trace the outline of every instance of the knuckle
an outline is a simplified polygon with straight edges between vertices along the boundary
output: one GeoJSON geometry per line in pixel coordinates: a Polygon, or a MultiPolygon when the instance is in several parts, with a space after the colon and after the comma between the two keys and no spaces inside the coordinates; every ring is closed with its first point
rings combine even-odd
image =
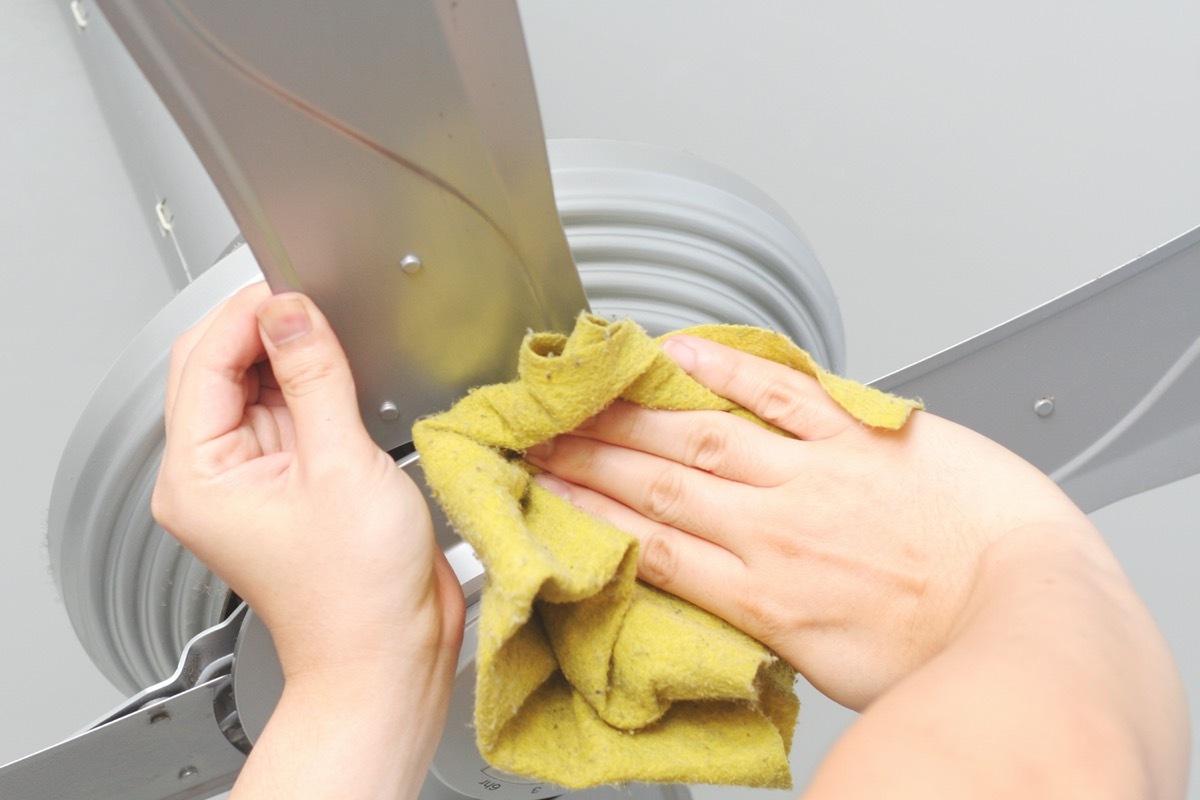
{"type": "Polygon", "coordinates": [[[792,622],[780,604],[758,585],[750,585],[744,592],[741,604],[745,630],[767,644],[783,640],[792,622]]]}
{"type": "Polygon", "coordinates": [[[648,484],[645,497],[645,503],[647,515],[658,521],[674,525],[681,520],[682,511],[686,507],[687,493],[681,469],[667,468],[658,473],[648,484]]]}
{"type": "Polygon", "coordinates": [[[678,578],[680,560],[678,550],[666,535],[658,532],[645,536],[640,543],[638,552],[639,572],[643,580],[665,590],[670,590],[678,578]]]}
{"type": "Polygon", "coordinates": [[[589,440],[570,435],[563,435],[555,439],[552,448],[539,457],[549,471],[577,481],[589,479],[596,472],[597,446],[589,440]]]}
{"type": "Polygon", "coordinates": [[[704,426],[690,434],[689,439],[685,445],[685,463],[709,472],[717,472],[728,462],[730,441],[725,430],[710,426],[704,426]]]}
{"type": "Polygon", "coordinates": [[[182,371],[195,347],[198,337],[198,332],[193,329],[181,334],[172,342],[169,353],[169,370],[176,372],[182,371]]]}
{"type": "Polygon", "coordinates": [[[647,410],[635,404],[618,400],[595,416],[586,421],[576,429],[586,437],[613,442],[639,441],[643,434],[647,410]]]}
{"type": "Polygon", "coordinates": [[[328,360],[316,357],[314,354],[292,360],[282,370],[278,364],[274,366],[275,376],[292,396],[304,396],[320,389],[331,382],[338,372],[337,366],[328,360]]]}
{"type": "Polygon", "coordinates": [[[811,412],[802,396],[787,385],[772,382],[765,384],[761,387],[756,405],[758,415],[765,421],[782,428],[787,429],[803,421],[811,412]]]}
{"type": "Polygon", "coordinates": [[[191,351],[194,337],[190,331],[178,336],[172,343],[169,354],[171,362],[176,363],[181,363],[191,351]]]}

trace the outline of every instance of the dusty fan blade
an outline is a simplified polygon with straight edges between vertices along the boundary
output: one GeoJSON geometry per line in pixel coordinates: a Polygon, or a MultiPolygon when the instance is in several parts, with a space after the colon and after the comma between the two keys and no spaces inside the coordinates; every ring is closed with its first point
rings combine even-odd
{"type": "Polygon", "coordinates": [[[100,0],[102,9],[181,127],[220,190],[273,289],[307,291],[328,315],[351,357],[365,421],[375,440],[388,450],[407,443],[412,419],[448,405],[472,385],[511,378],[517,344],[527,328],[567,330],[586,302],[554,205],[541,125],[520,23],[513,2],[466,3],[414,0],[398,3],[310,3],[300,15],[288,0],[100,0]]]}

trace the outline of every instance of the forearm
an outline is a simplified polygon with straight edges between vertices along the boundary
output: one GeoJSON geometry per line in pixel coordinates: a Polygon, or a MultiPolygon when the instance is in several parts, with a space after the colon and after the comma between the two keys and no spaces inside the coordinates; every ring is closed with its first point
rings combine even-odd
{"type": "Polygon", "coordinates": [[[449,684],[419,669],[415,670],[360,670],[342,675],[307,676],[289,682],[268,725],[253,750],[232,793],[231,800],[334,798],[341,800],[401,800],[417,797],[442,731],[449,684]]]}
{"type": "Polygon", "coordinates": [[[953,638],[941,653],[873,703],[828,757],[806,797],[1047,797],[1175,798],[1185,792],[1188,749],[1186,706],[1179,677],[1158,630],[1096,532],[1025,529],[1002,538],[982,558],[974,592],[953,638]]]}

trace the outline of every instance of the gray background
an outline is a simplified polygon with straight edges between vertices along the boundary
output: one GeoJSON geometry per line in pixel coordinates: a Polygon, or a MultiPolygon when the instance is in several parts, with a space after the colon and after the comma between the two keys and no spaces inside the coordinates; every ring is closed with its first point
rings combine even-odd
{"type": "MultiPolygon", "coordinates": [[[[1200,224],[1200,4],[1193,2],[808,2],[667,2],[527,0],[521,3],[548,135],[632,139],[677,147],[735,170],[781,201],[803,228],[834,284],[846,323],[851,376],[871,380],[1020,313],[1200,224]]],[[[144,217],[152,200],[134,197],[95,105],[62,8],[50,0],[6,0],[0,18],[0,368],[3,384],[0,585],[5,611],[0,626],[0,763],[54,743],[120,701],[77,645],[49,573],[44,538],[46,507],[57,458],[92,389],[125,343],[172,294],[144,217]]],[[[1194,719],[1200,699],[1200,581],[1200,478],[1192,478],[1112,506],[1094,515],[1168,635],[1189,685],[1194,719]]],[[[850,716],[807,690],[794,756],[800,784],[850,716]]],[[[701,797],[745,796],[747,792],[703,789],[701,797]]],[[[1193,778],[1190,799],[1200,800],[1200,782],[1193,778]]]]}

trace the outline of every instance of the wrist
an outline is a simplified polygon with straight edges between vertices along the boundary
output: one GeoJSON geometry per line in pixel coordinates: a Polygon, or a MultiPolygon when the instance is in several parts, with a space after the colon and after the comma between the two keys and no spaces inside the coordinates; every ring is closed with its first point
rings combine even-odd
{"type": "Polygon", "coordinates": [[[453,666],[446,670],[441,664],[405,665],[394,661],[377,666],[330,669],[287,678],[279,705],[321,724],[354,732],[355,737],[403,746],[406,751],[430,738],[436,744],[453,684],[453,666]]]}
{"type": "Polygon", "coordinates": [[[453,672],[462,642],[465,602],[457,581],[446,565],[447,578],[439,574],[437,593],[419,603],[387,603],[378,608],[366,607],[362,603],[324,604],[319,614],[308,610],[292,614],[289,620],[266,619],[287,681],[321,682],[327,677],[352,676],[369,684],[398,674],[409,675],[415,682],[426,682],[443,670],[453,672]]]}
{"type": "Polygon", "coordinates": [[[455,659],[414,657],[410,659],[393,658],[376,662],[355,662],[306,671],[287,677],[282,696],[262,736],[258,739],[231,798],[271,796],[366,798],[417,796],[441,736],[453,682],[455,659]],[[287,774],[279,773],[279,763],[290,764],[287,774]]]}
{"type": "Polygon", "coordinates": [[[1000,536],[988,545],[979,556],[969,588],[951,627],[948,642],[953,641],[997,612],[1013,610],[1017,607],[1032,609],[1044,595],[1052,600],[1063,599],[1065,589],[1069,595],[1085,594],[1094,595],[1117,591],[1123,595],[1128,588],[1121,569],[1090,520],[1081,514],[1077,518],[1073,517],[1024,524],[1000,536]]]}
{"type": "Polygon", "coordinates": [[[1181,797],[1184,791],[1188,750],[1186,707],[1180,679],[1162,637],[1095,528],[1081,515],[1019,527],[993,542],[980,556],[967,602],[942,650],[876,699],[824,763],[811,797],[1076,797],[1181,797]]]}

